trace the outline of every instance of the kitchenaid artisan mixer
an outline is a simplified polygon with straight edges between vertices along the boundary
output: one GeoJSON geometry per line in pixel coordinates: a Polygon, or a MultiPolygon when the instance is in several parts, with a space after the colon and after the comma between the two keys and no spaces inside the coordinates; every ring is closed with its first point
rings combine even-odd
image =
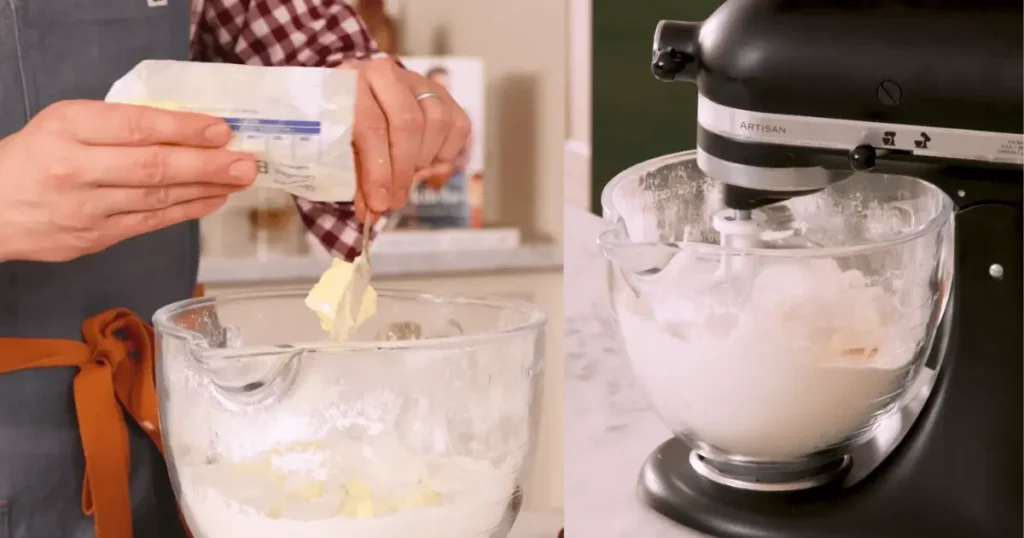
{"type": "Polygon", "coordinates": [[[956,203],[955,280],[936,284],[949,287],[949,301],[941,306],[944,335],[924,343],[928,367],[941,369],[910,417],[902,416],[899,434],[888,437],[886,447],[861,448],[837,462],[833,481],[732,476],[681,437],[666,441],[649,459],[640,476],[639,493],[655,510],[687,526],[714,536],[896,538],[934,536],[1019,537],[1024,507],[1022,484],[1022,376],[1022,199],[1024,63],[1020,0],[904,1],[729,0],[704,22],[661,21],[654,39],[653,71],[660,80],[694,82],[698,89],[698,147],[694,158],[699,171],[716,180],[727,220],[742,221],[755,211],[847,184],[871,190],[872,178],[901,177],[919,178],[956,203]]]}

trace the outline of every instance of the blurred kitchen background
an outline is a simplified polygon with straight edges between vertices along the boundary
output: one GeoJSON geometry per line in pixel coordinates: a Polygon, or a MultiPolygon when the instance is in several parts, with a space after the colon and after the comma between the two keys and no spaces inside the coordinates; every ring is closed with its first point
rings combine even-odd
{"type": "MultiPolygon", "coordinates": [[[[566,0],[361,0],[359,10],[383,48],[400,57],[410,68],[439,78],[470,113],[476,131],[460,172],[444,191],[418,190],[414,202],[393,228],[382,233],[372,247],[376,287],[477,295],[504,295],[525,299],[540,305],[549,316],[545,382],[539,448],[524,497],[524,511],[561,513],[563,472],[562,455],[562,267],[563,147],[567,131],[567,40],[568,16],[566,0]]],[[[289,196],[273,191],[255,189],[233,198],[228,205],[202,222],[203,254],[199,278],[209,294],[230,290],[311,286],[331,262],[326,252],[307,235],[289,196]]]]}
{"type": "Polygon", "coordinates": [[[644,0],[640,2],[622,2],[618,0],[568,0],[571,7],[586,16],[572,16],[570,26],[570,106],[571,118],[566,149],[566,203],[600,214],[601,210],[599,196],[605,184],[621,171],[635,164],[657,156],[696,148],[696,88],[691,84],[659,82],[651,73],[651,49],[656,26],[660,19],[704,20],[721,4],[723,0],[644,0]],[[676,103],[671,107],[664,107],[665,102],[676,103]]]}

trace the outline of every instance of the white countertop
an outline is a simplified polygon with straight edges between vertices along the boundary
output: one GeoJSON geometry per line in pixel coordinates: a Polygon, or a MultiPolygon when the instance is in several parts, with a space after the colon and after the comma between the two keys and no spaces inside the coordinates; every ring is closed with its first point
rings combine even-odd
{"type": "MultiPolygon", "coordinates": [[[[559,270],[562,266],[562,246],[555,244],[525,244],[516,248],[506,249],[455,251],[420,253],[383,253],[373,256],[373,275],[378,278],[419,277],[478,272],[559,270]]],[[[330,258],[325,255],[309,255],[309,256],[279,257],[263,259],[245,258],[205,258],[201,260],[199,271],[199,281],[206,285],[242,285],[317,280],[330,264],[330,258]]]]}
{"type": "Polygon", "coordinates": [[[559,532],[562,528],[562,518],[560,513],[546,512],[522,512],[518,517],[514,526],[508,538],[557,538],[559,532]]]}
{"type": "Polygon", "coordinates": [[[703,538],[702,534],[682,527],[658,515],[636,499],[636,482],[640,468],[651,452],[672,434],[649,408],[643,395],[634,383],[608,302],[605,260],[597,249],[596,238],[603,225],[600,218],[568,205],[565,209],[565,317],[565,448],[567,454],[565,476],[565,529],[571,538],[703,538]]]}

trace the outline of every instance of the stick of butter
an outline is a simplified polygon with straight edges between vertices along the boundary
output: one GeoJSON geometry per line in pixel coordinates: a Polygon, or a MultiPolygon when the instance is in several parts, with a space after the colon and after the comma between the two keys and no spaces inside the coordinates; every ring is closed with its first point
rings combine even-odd
{"type": "MultiPolygon", "coordinates": [[[[317,283],[310,291],[305,300],[305,304],[316,313],[320,320],[322,328],[330,333],[334,327],[339,302],[344,291],[349,285],[353,276],[354,263],[350,263],[339,259],[334,259],[330,267],[322,275],[317,283]]],[[[377,310],[377,294],[372,286],[367,286],[361,305],[360,311],[356,320],[347,320],[351,325],[355,326],[364,322],[375,314],[377,310]]]]}

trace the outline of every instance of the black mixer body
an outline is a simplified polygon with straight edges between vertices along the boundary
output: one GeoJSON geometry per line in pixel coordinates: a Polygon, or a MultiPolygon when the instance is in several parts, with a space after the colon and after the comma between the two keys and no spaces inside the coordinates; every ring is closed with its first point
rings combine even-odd
{"type": "Polygon", "coordinates": [[[909,538],[940,537],[1003,538],[1022,535],[1024,519],[1024,365],[1022,289],[1024,166],[1024,14],[1021,0],[863,0],[729,0],[703,23],[662,21],[655,35],[653,71],[661,80],[693,82],[698,86],[698,163],[704,172],[725,184],[725,205],[746,210],[815,191],[859,172],[911,175],[942,188],[956,202],[956,273],[947,320],[950,334],[939,376],[923,409],[898,445],[866,477],[849,486],[794,493],[753,492],[720,485],[695,474],[687,461],[688,446],[676,438],[661,446],[641,472],[640,495],[657,511],[691,528],[719,537],[770,538],[909,538]]]}

